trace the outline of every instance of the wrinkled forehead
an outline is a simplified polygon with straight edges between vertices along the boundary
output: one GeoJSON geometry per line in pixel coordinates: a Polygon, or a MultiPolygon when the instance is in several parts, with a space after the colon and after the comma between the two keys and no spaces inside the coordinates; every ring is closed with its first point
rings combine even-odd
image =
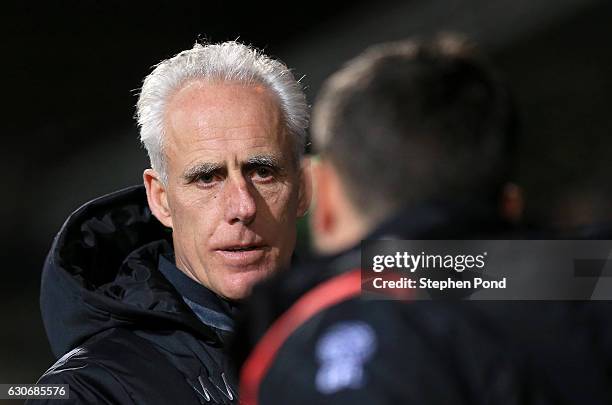
{"type": "Polygon", "coordinates": [[[169,97],[165,112],[166,125],[171,127],[176,125],[179,120],[191,120],[193,125],[204,126],[233,126],[237,115],[256,114],[272,116],[273,115],[280,115],[280,108],[277,98],[268,88],[261,84],[247,84],[235,82],[215,82],[199,80],[194,80],[186,83],[182,86],[169,97]]]}
{"type": "Polygon", "coordinates": [[[215,83],[196,81],[184,86],[170,98],[166,111],[165,118],[166,133],[165,146],[166,155],[169,160],[193,160],[197,154],[198,159],[206,159],[214,161],[233,160],[245,160],[253,156],[271,153],[281,160],[292,159],[293,144],[284,124],[280,107],[276,97],[265,86],[257,84],[247,85],[240,83],[215,83]]]}

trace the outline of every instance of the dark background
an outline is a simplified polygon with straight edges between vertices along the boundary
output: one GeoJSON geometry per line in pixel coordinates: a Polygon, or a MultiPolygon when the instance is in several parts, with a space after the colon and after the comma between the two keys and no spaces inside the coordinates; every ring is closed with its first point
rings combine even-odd
{"type": "Polygon", "coordinates": [[[0,383],[33,383],[54,360],[48,347],[38,309],[40,268],[53,237],[68,214],[80,204],[103,193],[140,182],[142,170],[147,167],[146,152],[140,147],[133,117],[138,87],[152,65],[192,45],[198,38],[219,41],[239,38],[286,62],[306,84],[311,103],[323,79],[370,43],[445,30],[466,32],[488,52],[516,94],[522,112],[523,130],[520,142],[521,162],[518,178],[526,189],[528,217],[546,224],[569,226],[612,218],[611,190],[612,112],[608,99],[612,91],[612,2],[591,0],[391,0],[339,2],[240,3],[224,2],[149,2],[80,0],[2,5],[2,109],[0,153],[1,192],[0,205],[2,280],[0,294],[0,383]]]}

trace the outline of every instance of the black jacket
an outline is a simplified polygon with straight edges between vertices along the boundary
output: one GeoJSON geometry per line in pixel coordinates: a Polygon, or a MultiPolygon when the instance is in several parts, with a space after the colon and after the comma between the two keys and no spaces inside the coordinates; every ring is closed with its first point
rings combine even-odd
{"type": "MultiPolygon", "coordinates": [[[[152,215],[147,204],[144,188],[139,186],[126,189],[97,199],[83,206],[70,216],[55,239],[43,270],[41,292],[41,307],[44,323],[53,353],[60,358],[39,380],[39,384],[70,384],[70,401],[61,403],[163,404],[236,403],[236,377],[224,351],[229,333],[201,323],[173,286],[158,270],[159,254],[172,255],[171,236],[152,215]]],[[[41,403],[46,401],[38,400],[29,403],[41,403]]]]}
{"type": "MultiPolygon", "coordinates": [[[[300,326],[283,343],[257,386],[257,400],[259,404],[488,404],[611,404],[612,358],[612,317],[609,303],[517,302],[454,302],[430,301],[406,302],[352,298],[321,311],[300,326]]],[[[246,308],[247,312],[237,335],[235,352],[239,364],[252,361],[253,349],[270,328],[294,304],[323,283],[360,266],[360,251],[357,247],[336,255],[322,258],[278,276],[256,288],[246,308]]],[[[418,211],[408,211],[390,219],[371,234],[367,239],[389,238],[412,239],[515,238],[516,234],[490,216],[432,207],[418,211]]]]}

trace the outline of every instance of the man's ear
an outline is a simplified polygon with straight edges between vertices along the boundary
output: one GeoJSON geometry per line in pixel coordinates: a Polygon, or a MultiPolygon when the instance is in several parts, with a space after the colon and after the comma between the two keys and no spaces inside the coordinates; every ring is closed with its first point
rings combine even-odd
{"type": "Polygon", "coordinates": [[[312,179],[312,172],[311,174],[312,166],[309,156],[302,159],[300,171],[298,198],[298,206],[297,213],[299,218],[305,216],[309,209],[311,204],[313,188],[312,179]]]}
{"type": "Polygon", "coordinates": [[[336,168],[330,161],[324,159],[317,162],[313,162],[312,173],[313,182],[315,186],[315,194],[314,207],[310,215],[310,221],[312,241],[315,248],[319,253],[326,254],[337,252],[355,245],[368,230],[368,223],[353,205],[348,195],[347,190],[336,168]]]}
{"type": "Polygon", "coordinates": [[[334,189],[333,182],[335,181],[331,177],[330,168],[326,162],[322,161],[317,161],[312,164],[310,169],[311,173],[312,181],[315,185],[315,190],[314,207],[310,215],[310,224],[314,238],[319,240],[324,239],[327,234],[332,230],[334,221],[333,209],[334,189]]]}
{"type": "Polygon", "coordinates": [[[143,179],[146,190],[147,198],[149,206],[154,216],[166,227],[172,228],[172,217],[168,202],[168,196],[166,187],[162,182],[158,173],[152,169],[146,169],[143,174],[143,179]]]}
{"type": "Polygon", "coordinates": [[[500,198],[500,205],[499,203],[501,217],[512,223],[518,223],[522,220],[524,211],[524,197],[522,188],[514,183],[507,183],[503,186],[500,198]]]}

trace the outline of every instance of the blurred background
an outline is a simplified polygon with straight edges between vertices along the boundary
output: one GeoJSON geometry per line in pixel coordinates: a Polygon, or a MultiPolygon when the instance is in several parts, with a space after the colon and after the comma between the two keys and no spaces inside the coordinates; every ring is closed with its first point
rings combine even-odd
{"type": "Polygon", "coordinates": [[[152,65],[192,45],[198,39],[216,41],[237,39],[257,46],[288,64],[306,85],[311,103],[324,78],[371,43],[448,30],[469,34],[489,54],[513,90],[520,106],[523,128],[519,144],[521,156],[518,179],[526,191],[527,217],[545,225],[569,227],[612,219],[612,113],[608,99],[612,93],[612,2],[601,0],[392,0],[337,2],[234,3],[226,2],[157,2],[76,0],[2,5],[2,109],[0,153],[2,180],[0,207],[2,278],[0,294],[0,383],[32,383],[53,363],[38,309],[40,269],[55,233],[72,210],[91,198],[140,182],[142,170],[147,167],[146,154],[139,144],[133,113],[138,88],[152,65]]]}

